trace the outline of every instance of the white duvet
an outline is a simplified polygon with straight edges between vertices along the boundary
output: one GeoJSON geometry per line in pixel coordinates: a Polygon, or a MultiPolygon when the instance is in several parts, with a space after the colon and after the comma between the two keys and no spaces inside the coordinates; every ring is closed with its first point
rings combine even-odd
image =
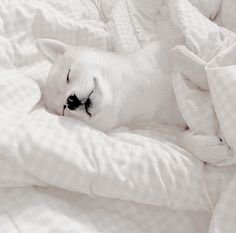
{"type": "Polygon", "coordinates": [[[235,106],[236,92],[235,52],[234,15],[233,10],[236,6],[233,0],[220,2],[207,0],[191,1],[197,8],[186,0],[160,1],[145,0],[127,1],[89,1],[85,0],[9,1],[0,2],[0,128],[1,132],[0,143],[0,232],[27,233],[35,232],[46,233],[62,232],[105,233],[125,232],[132,233],[170,232],[175,233],[189,232],[198,233],[231,233],[236,231],[236,195],[235,161],[234,152],[235,148],[236,116],[235,106]],[[168,39],[172,43],[185,42],[189,49],[207,62],[206,69],[210,92],[202,91],[188,81],[182,74],[175,70],[173,77],[173,84],[182,115],[192,130],[200,134],[221,133],[225,139],[225,145],[230,147],[230,152],[226,160],[217,162],[218,167],[204,164],[190,153],[178,146],[178,140],[184,130],[164,125],[159,125],[153,122],[120,128],[106,134],[95,130],[77,120],[50,114],[40,103],[41,94],[40,90],[51,65],[38,53],[33,40],[46,37],[53,38],[72,45],[89,45],[121,52],[130,52],[135,51],[152,40],[168,39]],[[217,21],[223,28],[211,22],[205,16],[217,21]]]}

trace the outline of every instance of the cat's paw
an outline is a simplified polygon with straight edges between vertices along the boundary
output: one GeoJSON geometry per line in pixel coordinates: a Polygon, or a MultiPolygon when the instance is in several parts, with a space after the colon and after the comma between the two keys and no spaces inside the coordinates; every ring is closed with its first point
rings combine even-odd
{"type": "Polygon", "coordinates": [[[231,151],[229,148],[218,136],[214,135],[206,135],[198,134],[194,132],[187,131],[180,137],[179,141],[179,145],[190,152],[199,159],[204,162],[206,162],[212,164],[216,164],[225,160],[229,158],[231,153],[231,151]]]}

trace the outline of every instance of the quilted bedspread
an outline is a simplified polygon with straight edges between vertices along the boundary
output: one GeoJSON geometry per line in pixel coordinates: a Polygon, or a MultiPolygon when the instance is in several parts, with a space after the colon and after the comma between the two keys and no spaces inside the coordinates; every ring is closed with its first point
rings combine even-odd
{"type": "Polygon", "coordinates": [[[122,0],[115,1],[103,0],[1,0],[0,5],[0,151],[0,232],[7,233],[60,233],[74,232],[93,233],[181,233],[185,232],[198,233],[236,233],[236,158],[235,154],[236,144],[236,2],[232,0],[122,0]],[[225,144],[230,150],[228,157],[211,164],[204,163],[178,144],[179,139],[184,133],[183,129],[154,122],[116,129],[105,134],[92,128],[77,120],[49,113],[41,103],[41,91],[51,64],[43,58],[36,47],[34,41],[40,38],[53,38],[75,46],[80,45],[94,46],[104,50],[112,50],[123,53],[136,51],[151,41],[158,40],[170,41],[172,45],[184,44],[192,52],[207,63],[205,69],[209,90],[201,90],[177,70],[173,70],[173,85],[180,110],[191,130],[200,134],[221,134],[225,144]]]}

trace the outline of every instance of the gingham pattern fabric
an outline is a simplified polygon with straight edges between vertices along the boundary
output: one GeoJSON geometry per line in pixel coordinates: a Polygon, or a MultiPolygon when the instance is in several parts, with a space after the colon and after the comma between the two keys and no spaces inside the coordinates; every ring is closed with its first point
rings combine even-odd
{"type": "Polygon", "coordinates": [[[235,57],[236,49],[236,40],[234,40],[234,43],[227,43],[229,46],[229,48],[224,50],[219,56],[210,63],[209,63],[207,67],[207,71],[209,83],[211,94],[216,111],[221,127],[223,133],[229,146],[230,146],[232,151],[232,155],[231,160],[227,163],[235,163],[236,159],[235,157],[236,143],[236,133],[234,125],[236,124],[235,102],[236,98],[235,92],[236,90],[236,78],[235,74],[236,70],[236,66],[234,65],[236,61],[236,55],[235,57]]]}
{"type": "MultiPolygon", "coordinates": [[[[38,188],[34,188],[0,189],[0,213],[1,231],[9,233],[26,233],[37,232],[44,233],[63,232],[77,232],[78,230],[88,233],[97,233],[101,232],[116,233],[120,232],[135,233],[145,233],[150,232],[157,233],[181,233],[186,231],[195,233],[207,233],[211,215],[205,212],[177,211],[166,208],[158,208],[151,206],[138,204],[131,202],[98,198],[91,198],[87,196],[55,188],[38,188]]],[[[205,170],[205,174],[208,185],[208,189],[216,203],[222,191],[226,189],[227,183],[235,172],[235,167],[217,168],[208,165],[205,170]]],[[[224,198],[224,200],[234,200],[232,191],[230,199],[224,198]]],[[[214,233],[218,233],[216,224],[214,233]]],[[[221,219],[218,219],[216,223],[221,223],[221,219]]]]}
{"type": "Polygon", "coordinates": [[[174,24],[170,21],[169,14],[168,5],[168,1],[164,0],[130,0],[120,0],[118,1],[114,1],[111,3],[107,4],[107,1],[103,1],[102,8],[106,15],[107,21],[108,21],[107,28],[110,34],[112,43],[116,51],[121,52],[132,52],[147,44],[151,41],[159,39],[163,40],[170,39],[174,41],[179,37],[178,30],[174,24]]]}
{"type": "Polygon", "coordinates": [[[232,178],[227,186],[226,190],[221,196],[217,204],[210,224],[209,233],[213,233],[222,232],[228,233],[235,232],[236,226],[236,220],[235,222],[236,216],[236,210],[235,212],[236,206],[236,202],[235,198],[236,190],[236,176],[235,174],[233,178],[232,178]]]}
{"type": "Polygon", "coordinates": [[[22,122],[27,114],[31,111],[40,99],[41,95],[38,87],[36,83],[28,78],[21,75],[21,73],[16,70],[9,70],[1,69],[0,90],[1,88],[0,97],[0,103],[1,101],[0,110],[0,125],[1,135],[0,140],[1,148],[0,157],[1,177],[0,182],[2,186],[14,186],[32,184],[42,184],[42,182],[28,174],[29,173],[19,166],[18,161],[19,157],[14,152],[12,155],[12,151],[16,150],[15,140],[17,140],[17,134],[20,129],[19,127],[22,122]]]}
{"type": "Polygon", "coordinates": [[[236,8],[236,2],[233,0],[223,0],[222,2],[220,14],[221,22],[223,26],[235,32],[236,32],[236,18],[235,14],[236,8]]]}
{"type": "MultiPolygon", "coordinates": [[[[176,0],[169,2],[171,15],[172,19],[181,30],[185,38],[188,48],[200,57],[207,62],[217,55],[221,51],[226,47],[220,45],[226,40],[232,40],[235,36],[232,32],[220,27],[212,22],[199,12],[197,8],[191,4],[188,0],[180,1],[182,0],[176,0]]],[[[218,134],[218,125],[211,97],[209,93],[201,90],[187,81],[183,75],[177,72],[175,72],[173,76],[174,89],[178,103],[184,118],[191,130],[204,134],[218,134]]]]}
{"type": "Polygon", "coordinates": [[[203,15],[199,11],[196,7],[191,4],[188,0],[175,0],[173,1],[169,1],[170,12],[172,20],[179,27],[186,39],[186,42],[188,46],[194,53],[198,55],[203,59],[207,59],[209,55],[212,51],[210,46],[216,46],[219,44],[220,38],[218,34],[218,26],[203,15]],[[211,38],[211,44],[205,46],[206,42],[211,38]],[[215,32],[216,32],[212,38],[208,37],[215,32]]]}
{"type": "Polygon", "coordinates": [[[11,61],[18,67],[21,66],[30,65],[39,60],[39,54],[33,42],[35,39],[42,38],[52,38],[60,40],[73,45],[86,45],[95,46],[99,48],[106,49],[109,47],[109,38],[104,22],[100,20],[100,16],[95,4],[91,1],[84,0],[80,1],[72,0],[68,1],[64,0],[59,2],[52,0],[44,1],[30,0],[29,2],[13,0],[11,2],[3,0],[0,5],[0,13],[1,19],[4,23],[4,36],[10,44],[14,53],[14,56],[11,61]]]}
{"type": "Polygon", "coordinates": [[[190,1],[203,15],[212,20],[215,20],[218,16],[220,14],[221,8],[222,0],[190,0],[190,1]]]}
{"type": "Polygon", "coordinates": [[[120,133],[113,133],[108,136],[98,131],[96,131],[70,118],[60,119],[60,117],[50,114],[43,107],[31,112],[21,125],[21,132],[18,133],[17,152],[19,153],[21,165],[33,175],[46,182],[66,189],[84,193],[93,196],[101,196],[111,198],[118,198],[124,200],[130,200],[142,203],[154,205],[165,205],[177,209],[191,210],[200,209],[208,210],[208,202],[205,191],[205,185],[202,175],[202,163],[189,154],[176,146],[138,135],[133,134],[128,131],[120,133]]]}
{"type": "Polygon", "coordinates": [[[135,34],[135,32],[129,17],[130,17],[129,13],[128,12],[128,1],[124,0],[120,0],[115,3],[109,16],[109,21],[107,25],[108,30],[110,33],[113,44],[115,50],[121,52],[133,52],[139,49],[140,45],[135,34]]]}
{"type": "Polygon", "coordinates": [[[116,200],[111,200],[100,198],[90,198],[84,195],[68,192],[58,189],[52,188],[48,189],[36,188],[16,189],[1,190],[0,193],[3,209],[2,214],[0,214],[0,220],[4,227],[5,232],[10,233],[29,233],[36,232],[45,233],[62,232],[105,233],[118,233],[122,232],[127,233],[181,233],[184,229],[188,232],[197,233],[206,233],[210,216],[205,212],[201,212],[201,216],[193,212],[179,212],[165,208],[156,208],[145,205],[136,204],[132,202],[127,202],[116,200]]]}
{"type": "MultiPolygon", "coordinates": [[[[179,73],[175,72],[173,76],[173,85],[178,103],[182,114],[186,122],[189,126],[191,130],[196,131],[202,133],[209,134],[216,133],[217,129],[217,121],[215,116],[213,107],[209,93],[203,92],[193,85],[189,84],[183,76],[179,73]]],[[[210,53],[203,48],[208,41],[210,34],[218,31],[218,26],[211,22],[204,16],[187,0],[181,1],[176,0],[169,2],[170,10],[172,19],[180,29],[185,37],[186,43],[191,50],[202,58],[206,59],[210,53]]],[[[210,45],[215,44],[211,42],[207,43],[210,45]]],[[[208,47],[205,48],[209,49],[208,47]]]]}
{"type": "MultiPolygon", "coordinates": [[[[39,54],[33,43],[35,39],[49,36],[74,45],[80,44],[91,45],[109,50],[113,46],[118,52],[132,52],[154,38],[180,37],[177,29],[173,26],[173,22],[165,21],[168,11],[166,2],[160,1],[148,1],[92,1],[82,0],[58,1],[54,0],[40,1],[12,1],[2,0],[0,4],[0,89],[0,124],[1,133],[0,142],[0,186],[5,188],[0,191],[0,232],[15,233],[29,233],[33,232],[48,233],[60,232],[109,233],[123,232],[132,233],[157,233],[208,232],[212,207],[217,206],[211,222],[211,233],[219,233],[221,229],[227,230],[234,229],[234,209],[228,206],[233,206],[234,194],[234,181],[228,183],[235,172],[235,166],[219,168],[211,166],[203,167],[203,164],[190,154],[175,145],[182,133],[178,128],[167,128],[154,125],[135,127],[131,130],[124,128],[118,129],[108,135],[93,130],[74,120],[60,117],[50,114],[37,104],[40,98],[40,88],[33,79],[42,84],[50,66],[39,54]],[[39,188],[39,186],[56,186],[65,189],[51,188],[39,188]],[[26,188],[9,189],[5,187],[31,186],[26,188]],[[229,214],[226,220],[223,214],[229,210],[229,214]],[[87,194],[94,197],[85,196],[80,193],[87,194]],[[222,225],[227,222],[227,229],[222,225]],[[151,18],[157,14],[156,19],[151,18]]],[[[182,15],[192,16],[190,22],[194,22],[194,15],[201,18],[202,24],[208,22],[206,26],[201,26],[202,37],[195,37],[191,30],[189,41],[199,50],[199,54],[209,58],[213,49],[218,42],[219,36],[210,48],[204,46],[206,53],[202,51],[202,46],[210,30],[210,23],[195,9],[182,15]]],[[[179,11],[179,6],[184,7],[184,11],[192,9],[190,4],[185,5],[180,2],[172,1],[171,11],[179,11]]],[[[183,27],[186,37],[189,27],[193,28],[198,24],[191,24],[183,27]]],[[[207,103],[207,98],[201,95],[196,101],[207,103]]],[[[202,111],[209,110],[211,118],[213,113],[205,104],[202,111]]],[[[183,87],[187,84],[179,82],[183,87]]],[[[187,92],[189,96],[197,97],[187,92]]],[[[198,120],[192,124],[199,124],[198,120]]]]}
{"type": "Polygon", "coordinates": [[[210,95],[210,92],[202,91],[197,88],[189,81],[184,78],[181,74],[176,72],[173,76],[173,84],[178,104],[183,117],[192,131],[195,131],[204,134],[207,132],[209,134],[216,134],[218,129],[218,122],[216,118],[215,113],[210,95]]]}
{"type": "MultiPolygon", "coordinates": [[[[224,193],[230,181],[235,174],[236,170],[236,166],[226,166],[216,167],[209,165],[208,165],[204,167],[204,176],[206,183],[207,188],[212,205],[214,207],[216,206],[219,200],[219,199],[224,193]]],[[[232,192],[232,196],[231,198],[233,199],[234,192],[233,194],[232,192]]]]}

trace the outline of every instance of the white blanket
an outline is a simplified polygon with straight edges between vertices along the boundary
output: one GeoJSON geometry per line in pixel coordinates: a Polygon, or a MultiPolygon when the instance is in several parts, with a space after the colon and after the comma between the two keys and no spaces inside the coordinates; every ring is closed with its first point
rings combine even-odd
{"type": "MultiPolygon", "coordinates": [[[[91,1],[84,0],[10,1],[5,0],[0,3],[0,128],[1,132],[0,143],[0,187],[0,231],[28,233],[35,232],[96,232],[125,232],[129,233],[166,232],[197,232],[224,233],[236,231],[236,206],[235,197],[236,191],[235,166],[223,167],[206,166],[191,154],[175,144],[183,133],[182,129],[157,124],[153,122],[149,124],[121,128],[107,134],[92,129],[76,120],[51,114],[40,104],[41,94],[40,90],[51,65],[41,57],[34,44],[35,39],[48,37],[60,40],[73,45],[90,45],[105,49],[113,49],[119,52],[133,52],[150,41],[164,39],[174,44],[184,40],[192,51],[208,62],[207,70],[210,92],[206,94],[208,100],[206,110],[216,112],[216,114],[204,114],[203,121],[211,122],[213,116],[221,127],[228,145],[235,151],[234,134],[235,112],[234,108],[235,84],[234,46],[227,45],[234,39],[234,33],[219,27],[206,18],[187,0],[161,1],[147,0],[91,1]],[[231,88],[225,96],[223,82],[231,88]]],[[[193,1],[193,3],[208,17],[216,18],[219,8],[218,1],[193,1]],[[211,12],[205,10],[208,3],[213,5],[211,12]]],[[[198,109],[198,104],[191,113],[192,108],[181,108],[186,121],[193,129],[198,130],[197,119],[202,117],[202,108],[198,109]]],[[[219,22],[232,29],[226,18],[228,6],[223,4],[219,22]]],[[[185,79],[178,74],[179,80],[173,78],[180,91],[185,79]]],[[[176,92],[177,98],[181,99],[180,105],[187,103],[180,96],[190,92],[176,92]]],[[[199,95],[191,96],[192,103],[199,103],[200,90],[199,95]]],[[[224,165],[234,164],[234,152],[231,158],[224,165]]],[[[209,130],[207,122],[204,129],[209,130]]]]}

